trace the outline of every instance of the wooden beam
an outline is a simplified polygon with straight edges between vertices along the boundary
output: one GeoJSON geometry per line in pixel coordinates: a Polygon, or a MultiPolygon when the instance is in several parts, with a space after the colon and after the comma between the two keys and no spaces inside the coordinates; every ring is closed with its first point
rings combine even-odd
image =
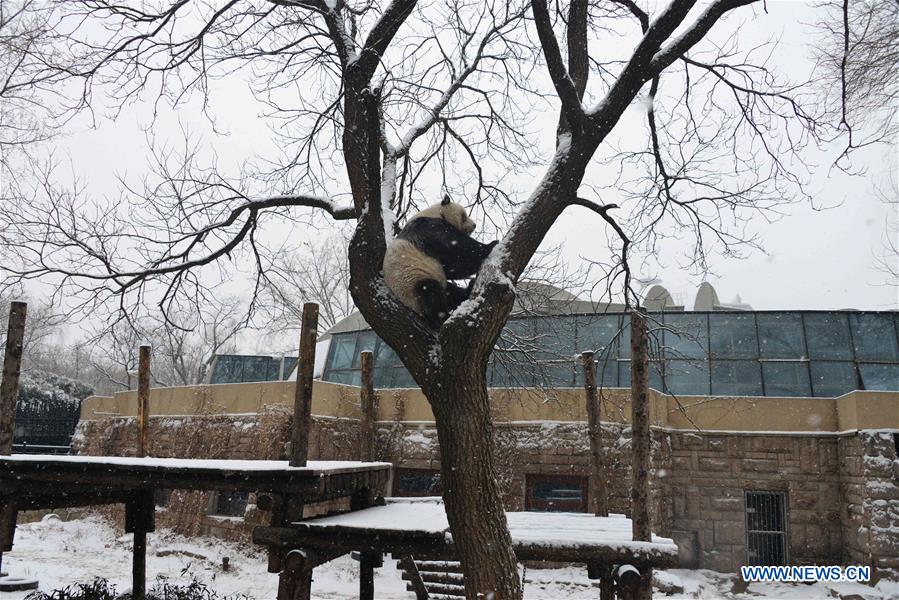
{"type": "Polygon", "coordinates": [[[15,417],[23,350],[27,307],[26,303],[20,302],[12,302],[10,306],[2,376],[0,383],[0,455],[11,455],[15,427],[15,417]]]}
{"type": "Polygon", "coordinates": [[[203,467],[201,460],[194,466],[177,467],[146,464],[117,464],[71,460],[55,460],[51,457],[39,461],[21,461],[0,456],[0,493],[5,493],[7,485],[13,488],[21,487],[28,493],[40,494],[47,489],[56,489],[58,494],[75,491],[109,492],[148,488],[158,488],[204,490],[237,490],[255,492],[291,493],[301,495],[310,503],[348,496],[361,489],[372,490],[383,493],[390,474],[390,465],[374,467],[365,466],[332,473],[310,469],[306,471],[297,469],[265,470],[240,470],[203,467]],[[68,484],[68,489],[61,489],[61,484],[68,484]]]}
{"type": "Polygon", "coordinates": [[[138,450],[137,457],[146,457],[148,454],[148,434],[149,412],[150,382],[150,369],[151,347],[147,345],[141,345],[139,349],[138,392],[137,396],[138,402],[138,423],[139,427],[138,450]]]}
{"type": "Polygon", "coordinates": [[[364,350],[360,355],[361,369],[361,386],[360,393],[361,415],[361,454],[360,459],[364,461],[372,461],[374,456],[376,401],[373,380],[373,352],[364,350]]]}
{"type": "Polygon", "coordinates": [[[294,414],[290,466],[305,466],[308,459],[309,431],[310,427],[314,363],[317,337],[318,307],[317,303],[305,303],[303,308],[301,333],[295,393],[294,414]]]}
{"type": "Polygon", "coordinates": [[[404,574],[409,576],[409,580],[412,586],[417,600],[429,600],[429,594],[419,571],[413,557],[407,554],[400,557],[399,562],[404,574]]]}
{"type": "Polygon", "coordinates": [[[608,517],[608,479],[602,443],[601,408],[597,392],[596,379],[596,368],[593,352],[583,352],[581,356],[585,376],[584,380],[588,421],[588,431],[591,454],[591,464],[590,493],[595,516],[608,517]]]}

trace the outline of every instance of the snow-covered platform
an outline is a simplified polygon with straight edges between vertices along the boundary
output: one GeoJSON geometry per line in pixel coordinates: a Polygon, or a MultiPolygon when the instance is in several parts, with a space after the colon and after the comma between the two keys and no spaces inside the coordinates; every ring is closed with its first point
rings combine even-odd
{"type": "Polygon", "coordinates": [[[12,550],[18,510],[124,503],[126,511],[125,530],[135,535],[133,549],[135,598],[144,598],[146,534],[155,530],[154,492],[158,489],[264,492],[272,497],[272,524],[281,525],[288,514],[301,512],[304,504],[349,497],[353,506],[370,507],[374,497],[383,494],[390,475],[391,465],[387,463],[344,461],[310,461],[304,467],[293,467],[286,461],[225,460],[38,455],[0,456],[0,554],[12,550]]]}
{"type": "Polygon", "coordinates": [[[131,494],[142,489],[179,489],[263,492],[301,494],[310,502],[345,496],[362,487],[381,489],[389,477],[390,463],[346,461],[309,461],[305,467],[291,467],[287,461],[154,458],[40,455],[0,456],[0,505],[4,496],[13,496],[20,508],[54,508],[77,505],[80,497],[110,495],[125,492],[131,494]],[[47,504],[51,500],[64,504],[47,504]]]}
{"type": "MultiPolygon", "coordinates": [[[[443,504],[437,501],[407,501],[403,499],[388,499],[387,504],[338,515],[300,521],[285,527],[257,527],[254,533],[254,542],[284,548],[311,548],[327,551],[389,552],[397,555],[406,554],[429,560],[452,560],[456,557],[443,504]]],[[[620,515],[601,517],[579,513],[527,512],[508,512],[507,518],[517,557],[521,560],[539,560],[565,562],[645,565],[655,567],[669,567],[677,565],[677,547],[671,539],[654,536],[651,542],[632,541],[631,520],[620,515]]]]}

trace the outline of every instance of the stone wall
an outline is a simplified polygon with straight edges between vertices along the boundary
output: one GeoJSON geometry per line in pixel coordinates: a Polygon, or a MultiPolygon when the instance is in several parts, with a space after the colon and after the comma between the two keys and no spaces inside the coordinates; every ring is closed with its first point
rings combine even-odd
{"type": "Polygon", "coordinates": [[[832,436],[794,435],[703,434],[675,431],[670,433],[672,470],[668,478],[673,506],[673,528],[679,540],[695,544],[694,553],[700,567],[721,571],[733,571],[747,563],[745,495],[747,491],[774,491],[787,493],[788,553],[790,564],[837,564],[841,562],[842,533],[840,523],[840,470],[837,439],[832,436]]]}
{"type": "MultiPolygon", "coordinates": [[[[681,547],[684,565],[733,572],[746,562],[746,516],[745,495],[747,491],[786,491],[790,564],[858,564],[875,566],[878,575],[896,578],[899,571],[899,490],[896,485],[899,464],[892,433],[864,432],[857,434],[774,434],[671,431],[654,428],[650,499],[654,532],[675,537],[681,547]]],[[[292,415],[284,406],[267,407],[257,414],[151,418],[149,435],[151,455],[200,458],[284,459],[287,454],[292,415]]],[[[495,453],[504,502],[507,510],[523,510],[527,475],[572,475],[589,478],[589,443],[584,422],[495,423],[495,453]]],[[[374,459],[393,463],[397,468],[440,469],[440,451],[434,424],[396,420],[377,423],[374,459]]],[[[173,527],[185,533],[207,533],[246,540],[253,525],[268,517],[256,510],[252,496],[244,520],[206,516],[211,501],[208,494],[182,492],[159,515],[160,525],[173,527]]],[[[87,454],[132,455],[137,443],[134,418],[116,418],[81,422],[76,437],[76,451],[87,454]]],[[[356,419],[315,416],[312,423],[309,454],[312,459],[358,459],[360,427],[356,419]]],[[[609,493],[611,512],[630,514],[630,426],[606,422],[604,426],[604,448],[612,469],[609,493]]]]}
{"type": "Polygon", "coordinates": [[[871,566],[876,578],[884,577],[899,580],[899,488],[897,482],[899,475],[896,434],[887,432],[863,431],[856,436],[840,438],[842,516],[843,556],[845,563],[871,566]]]}

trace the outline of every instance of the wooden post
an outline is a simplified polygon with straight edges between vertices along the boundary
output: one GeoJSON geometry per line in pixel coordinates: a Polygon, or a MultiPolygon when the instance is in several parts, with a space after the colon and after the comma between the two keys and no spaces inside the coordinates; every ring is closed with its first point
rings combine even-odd
{"type": "Polygon", "coordinates": [[[360,354],[361,366],[361,389],[360,393],[361,413],[361,431],[362,435],[360,459],[364,461],[373,461],[375,432],[375,395],[373,381],[373,355],[371,351],[364,351],[360,354]]]}
{"type": "Polygon", "coordinates": [[[600,580],[600,600],[615,600],[615,582],[613,578],[611,565],[603,562],[587,562],[588,578],[592,580],[600,580]]]}
{"type": "MultiPolygon", "coordinates": [[[[307,465],[312,399],[312,390],[317,336],[318,308],[317,303],[305,303],[303,307],[297,374],[291,442],[290,466],[302,467],[307,465]]],[[[307,600],[311,595],[312,569],[300,568],[302,553],[288,552],[284,558],[269,550],[269,571],[280,568],[278,596],[278,600],[307,600]]],[[[289,523],[302,519],[304,510],[304,498],[294,495],[287,495],[283,499],[277,514],[273,513],[272,522],[289,523]]]]}
{"type": "Polygon", "coordinates": [[[590,493],[595,516],[608,517],[608,479],[602,442],[601,409],[597,393],[596,380],[596,370],[593,352],[583,352],[581,356],[584,370],[585,380],[586,405],[588,420],[588,430],[591,453],[591,488],[590,493]]]}
{"type": "Polygon", "coordinates": [[[317,338],[318,305],[314,303],[305,303],[303,308],[297,379],[295,393],[294,414],[290,466],[305,466],[308,458],[308,445],[311,413],[313,373],[315,357],[315,349],[317,338]]]}
{"type": "MultiPolygon", "coordinates": [[[[631,310],[631,365],[632,377],[631,384],[632,436],[631,443],[633,456],[632,513],[632,529],[634,541],[651,541],[651,531],[648,505],[649,487],[648,477],[650,465],[651,446],[648,402],[649,377],[648,338],[646,312],[639,308],[631,310]]],[[[642,579],[644,583],[640,588],[637,596],[640,600],[652,597],[651,578],[651,568],[647,567],[642,579]]]]}
{"type": "Polygon", "coordinates": [[[146,596],[146,548],[147,532],[155,531],[155,509],[152,492],[143,492],[126,502],[125,531],[133,534],[132,581],[132,600],[144,600],[146,596]]]}
{"type": "Polygon", "coordinates": [[[15,417],[24,341],[24,336],[27,307],[26,303],[20,302],[12,302],[10,308],[3,366],[2,381],[0,385],[0,455],[10,455],[12,451],[13,440],[15,428],[15,417]]]}
{"type": "Polygon", "coordinates": [[[374,600],[374,568],[382,565],[382,556],[377,553],[363,551],[360,556],[360,600],[374,600]]]}
{"type": "Polygon", "coordinates": [[[139,349],[138,392],[137,396],[138,400],[138,421],[139,429],[138,452],[138,457],[146,457],[148,452],[148,433],[149,411],[150,377],[150,365],[151,347],[147,345],[141,345],[139,349]]]}
{"type": "Polygon", "coordinates": [[[146,543],[147,535],[146,531],[136,530],[133,534],[133,559],[132,578],[133,582],[131,600],[145,600],[146,594],[146,543]]]}
{"type": "Polygon", "coordinates": [[[277,600],[311,600],[312,569],[306,560],[306,554],[304,550],[294,549],[286,552],[282,560],[283,568],[279,576],[279,585],[277,595],[277,600]]]}
{"type": "MultiPolygon", "coordinates": [[[[15,418],[24,341],[24,337],[27,309],[27,304],[22,302],[12,302],[10,308],[2,376],[0,383],[0,455],[11,455],[15,430],[15,418]]],[[[14,537],[17,512],[14,504],[10,502],[0,508],[0,572],[2,572],[2,553],[12,549],[12,542],[14,537]]]]}

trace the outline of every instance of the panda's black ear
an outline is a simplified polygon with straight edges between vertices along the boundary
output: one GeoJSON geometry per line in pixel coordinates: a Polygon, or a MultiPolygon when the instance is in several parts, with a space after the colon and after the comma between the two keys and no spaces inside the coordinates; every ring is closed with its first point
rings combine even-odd
{"type": "Polygon", "coordinates": [[[445,194],[441,203],[441,205],[445,206],[449,204],[451,201],[451,200],[448,194],[445,194]]]}

